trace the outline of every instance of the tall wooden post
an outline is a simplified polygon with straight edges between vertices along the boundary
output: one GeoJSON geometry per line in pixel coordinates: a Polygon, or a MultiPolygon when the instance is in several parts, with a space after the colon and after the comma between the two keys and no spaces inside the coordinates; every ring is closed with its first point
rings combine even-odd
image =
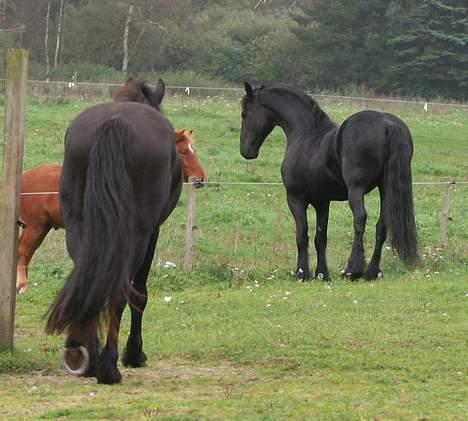
{"type": "Polygon", "coordinates": [[[20,178],[22,169],[24,142],[24,121],[26,98],[26,90],[28,55],[28,50],[12,49],[7,53],[5,92],[5,120],[3,156],[3,170],[0,182],[1,201],[0,206],[0,350],[13,350],[14,319],[16,299],[16,266],[18,239],[18,227],[17,222],[19,213],[20,197],[20,178]]]}
{"type": "Polygon", "coordinates": [[[195,221],[195,190],[196,188],[194,183],[195,179],[190,176],[188,187],[188,198],[186,231],[185,242],[186,249],[184,258],[184,262],[183,266],[185,270],[192,270],[193,264],[193,233],[196,228],[195,221]]]}
{"type": "Polygon", "coordinates": [[[445,190],[444,195],[442,206],[441,216],[440,233],[440,246],[446,245],[448,236],[448,223],[450,219],[450,202],[452,187],[455,183],[454,181],[447,183],[445,190]]]}

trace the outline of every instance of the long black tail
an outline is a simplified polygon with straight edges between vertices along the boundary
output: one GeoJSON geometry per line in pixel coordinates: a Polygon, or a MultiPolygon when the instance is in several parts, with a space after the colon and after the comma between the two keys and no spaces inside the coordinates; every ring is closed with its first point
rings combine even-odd
{"type": "Polygon", "coordinates": [[[389,231],[392,246],[404,263],[409,268],[414,268],[418,261],[418,245],[414,212],[412,188],[411,160],[412,156],[412,141],[409,129],[395,126],[391,126],[388,130],[388,138],[390,145],[390,155],[384,170],[385,185],[384,208],[384,213],[385,223],[389,231]]]}
{"type": "Polygon", "coordinates": [[[47,333],[60,333],[73,323],[89,323],[102,315],[108,315],[108,311],[121,301],[123,295],[127,297],[131,287],[128,261],[132,251],[128,248],[132,241],[133,224],[135,220],[134,215],[136,210],[134,189],[128,171],[128,148],[129,128],[119,117],[103,123],[96,131],[96,138],[89,155],[83,206],[83,228],[80,252],[75,261],[75,265],[64,286],[49,309],[46,329],[47,333]]]}

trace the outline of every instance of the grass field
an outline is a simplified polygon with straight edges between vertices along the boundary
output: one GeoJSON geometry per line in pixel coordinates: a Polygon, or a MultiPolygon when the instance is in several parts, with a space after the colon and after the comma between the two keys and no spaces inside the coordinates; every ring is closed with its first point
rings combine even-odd
{"type": "MultiPolygon", "coordinates": [[[[421,265],[413,272],[407,272],[388,247],[384,250],[382,268],[385,274],[383,281],[350,283],[340,280],[340,271],[345,267],[352,240],[352,217],[346,203],[334,203],[331,208],[328,253],[332,282],[297,283],[291,274],[296,258],[293,222],[288,210],[282,185],[230,185],[226,181],[267,183],[280,181],[279,170],[285,146],[282,133],[277,129],[266,142],[257,161],[244,161],[239,154],[240,111],[238,101],[210,98],[198,101],[168,100],[164,109],[175,127],[195,128],[198,154],[213,183],[197,192],[197,223],[194,270],[186,273],[180,269],[184,252],[186,196],[165,225],[149,280],[150,299],[144,318],[144,340],[149,365],[144,369],[123,369],[124,383],[113,387],[97,385],[93,379],[73,378],[62,371],[60,354],[64,337],[45,336],[43,315],[71,268],[64,246],[64,231],[51,232],[30,267],[30,290],[17,298],[15,352],[0,354],[0,419],[340,419],[466,419],[468,415],[468,319],[468,184],[453,187],[447,246],[439,244],[440,214],[444,185],[414,185],[417,224],[422,258],[421,265]]],[[[465,110],[428,113],[392,108],[411,128],[415,144],[413,178],[415,182],[458,180],[468,182],[468,117],[465,110]]],[[[61,162],[63,152],[63,134],[69,122],[88,102],[43,103],[31,100],[28,105],[24,168],[28,169],[45,162],[61,162]]],[[[368,195],[367,255],[372,246],[378,210],[377,194],[368,195]]],[[[360,109],[360,105],[327,104],[323,107],[337,123],[360,109]]],[[[128,330],[128,316],[126,312],[121,341],[128,330]]],[[[310,227],[314,228],[314,214],[310,211],[310,227]]],[[[316,256],[311,246],[312,267],[316,256]]]]}

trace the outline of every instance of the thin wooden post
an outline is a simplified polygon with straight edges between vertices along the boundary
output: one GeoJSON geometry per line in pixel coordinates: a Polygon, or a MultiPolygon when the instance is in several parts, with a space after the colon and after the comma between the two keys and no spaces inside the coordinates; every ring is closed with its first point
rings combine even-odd
{"type": "Polygon", "coordinates": [[[26,90],[28,55],[28,50],[10,49],[7,55],[5,91],[5,125],[4,134],[5,138],[3,152],[3,170],[0,185],[1,194],[0,213],[0,350],[12,350],[13,346],[14,324],[14,319],[16,299],[16,264],[19,227],[16,222],[18,220],[20,200],[20,179],[23,161],[24,139],[24,121],[26,98],[26,90]]]}
{"type": "Polygon", "coordinates": [[[193,242],[194,230],[196,229],[195,220],[195,183],[196,179],[191,177],[190,176],[188,186],[188,198],[187,215],[186,232],[185,240],[186,248],[184,259],[184,270],[192,271],[193,265],[193,242]]]}
{"type": "Polygon", "coordinates": [[[450,219],[450,203],[452,187],[456,182],[453,181],[448,183],[447,184],[445,190],[442,206],[441,218],[440,231],[440,245],[442,246],[447,243],[448,231],[448,223],[450,219]]]}

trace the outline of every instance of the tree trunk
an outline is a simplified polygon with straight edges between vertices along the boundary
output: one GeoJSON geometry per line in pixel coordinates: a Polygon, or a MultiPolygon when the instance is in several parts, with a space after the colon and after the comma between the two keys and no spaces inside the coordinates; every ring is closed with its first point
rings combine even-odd
{"type": "Polygon", "coordinates": [[[58,19],[57,30],[56,45],[54,59],[54,69],[56,69],[58,65],[58,57],[60,49],[60,44],[62,33],[62,28],[63,10],[64,0],[60,0],[60,6],[58,19]]]}
{"type": "Polygon", "coordinates": [[[127,73],[129,57],[128,44],[129,28],[133,12],[134,6],[134,2],[132,1],[129,6],[129,7],[125,24],[123,36],[123,53],[122,68],[122,72],[127,73]]]}
{"type": "Polygon", "coordinates": [[[49,51],[48,46],[49,30],[50,14],[51,0],[48,1],[48,2],[46,18],[46,23],[44,41],[45,52],[46,72],[46,77],[48,77],[50,72],[49,51]]]}

